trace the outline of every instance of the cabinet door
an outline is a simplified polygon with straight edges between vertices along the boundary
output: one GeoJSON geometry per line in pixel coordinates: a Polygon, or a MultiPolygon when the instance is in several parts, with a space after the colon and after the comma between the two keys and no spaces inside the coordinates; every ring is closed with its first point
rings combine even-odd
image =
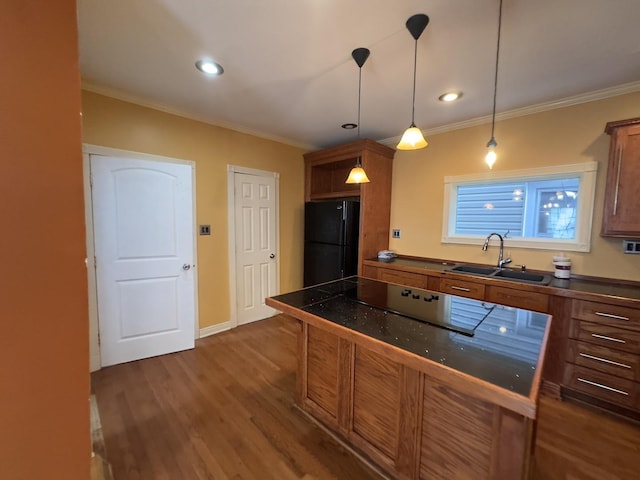
{"type": "MultiPolygon", "coordinates": [[[[612,134],[612,140],[608,165],[602,228],[601,235],[618,237],[635,236],[640,235],[640,209],[638,209],[638,193],[640,189],[640,123],[633,123],[629,125],[620,126],[606,131],[612,134]]],[[[633,121],[640,122],[640,118],[633,121]]]]}
{"type": "Polygon", "coordinates": [[[378,279],[387,282],[408,286],[424,289],[427,289],[427,276],[410,272],[406,272],[381,268],[378,273],[378,279]]]}
{"type": "Polygon", "coordinates": [[[549,312],[549,296],[543,293],[526,291],[506,287],[490,286],[486,288],[486,300],[490,302],[510,306],[547,313],[549,312]]]}

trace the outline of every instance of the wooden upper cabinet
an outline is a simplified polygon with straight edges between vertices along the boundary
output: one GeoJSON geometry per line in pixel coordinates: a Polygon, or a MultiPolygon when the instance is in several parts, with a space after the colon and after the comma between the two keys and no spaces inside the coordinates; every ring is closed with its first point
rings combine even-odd
{"type": "Polygon", "coordinates": [[[376,257],[379,250],[388,249],[390,230],[390,212],[392,169],[395,150],[369,139],[364,139],[304,155],[305,163],[305,201],[309,201],[349,197],[360,197],[360,223],[358,265],[358,273],[362,275],[363,259],[376,257]],[[350,170],[355,165],[358,157],[371,183],[350,185],[345,183],[350,170]]]}
{"type": "Polygon", "coordinates": [[[609,122],[604,131],[611,136],[611,142],[606,183],[605,198],[601,236],[620,237],[635,237],[640,236],[640,212],[638,194],[640,190],[640,117],[628,120],[609,122]]]}

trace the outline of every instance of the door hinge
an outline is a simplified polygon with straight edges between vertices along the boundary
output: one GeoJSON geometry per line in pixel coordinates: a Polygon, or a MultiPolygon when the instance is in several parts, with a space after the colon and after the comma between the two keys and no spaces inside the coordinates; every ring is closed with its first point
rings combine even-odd
{"type": "Polygon", "coordinates": [[[94,269],[97,269],[97,258],[94,254],[94,269]]]}

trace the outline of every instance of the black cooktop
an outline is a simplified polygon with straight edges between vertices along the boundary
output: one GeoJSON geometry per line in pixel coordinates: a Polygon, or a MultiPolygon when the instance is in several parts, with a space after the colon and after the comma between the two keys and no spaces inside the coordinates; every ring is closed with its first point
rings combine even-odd
{"type": "Polygon", "coordinates": [[[364,288],[356,284],[345,282],[341,294],[347,298],[362,304],[381,309],[387,312],[396,314],[444,328],[472,337],[476,328],[491,312],[496,307],[492,304],[482,304],[484,308],[476,309],[473,315],[457,315],[443,300],[448,297],[438,293],[396,285],[376,282],[367,284],[364,288]]]}

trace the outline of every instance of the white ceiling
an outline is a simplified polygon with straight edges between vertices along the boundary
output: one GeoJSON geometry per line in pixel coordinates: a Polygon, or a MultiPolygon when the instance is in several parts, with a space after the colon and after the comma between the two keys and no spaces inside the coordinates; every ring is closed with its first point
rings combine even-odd
{"type": "MultiPolygon", "coordinates": [[[[418,42],[416,125],[427,130],[491,114],[499,0],[78,0],[81,74],[86,88],[234,129],[314,149],[340,144],[357,139],[357,130],[343,130],[340,124],[357,121],[358,68],[350,54],[357,47],[368,47],[372,53],[362,69],[361,136],[389,143],[410,124],[414,41],[404,24],[411,15],[425,12],[431,20],[418,42]],[[195,60],[209,56],[225,67],[224,76],[208,78],[194,68],[195,60]],[[464,91],[462,99],[450,105],[438,101],[438,96],[451,89],[464,91]]],[[[585,93],[640,82],[640,0],[504,0],[497,102],[498,112],[551,102],[585,93]]]]}

